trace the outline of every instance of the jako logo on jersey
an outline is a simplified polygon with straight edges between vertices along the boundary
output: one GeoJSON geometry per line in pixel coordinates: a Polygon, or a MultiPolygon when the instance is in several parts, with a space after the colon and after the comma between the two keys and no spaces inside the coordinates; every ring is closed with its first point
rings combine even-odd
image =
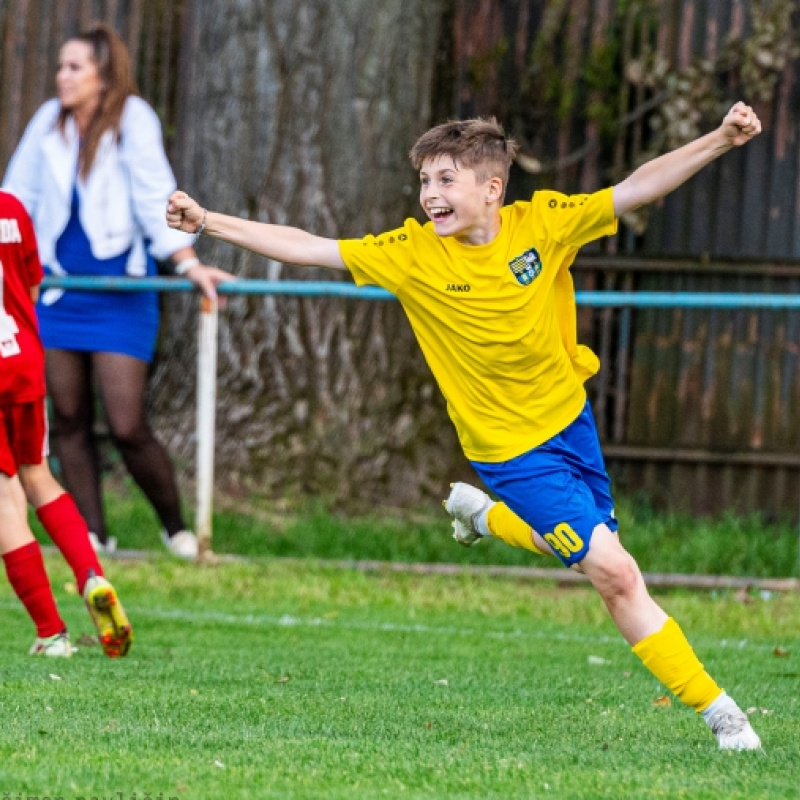
{"type": "Polygon", "coordinates": [[[529,285],[541,273],[542,267],[541,257],[535,248],[531,248],[513,259],[508,263],[517,281],[523,285],[529,285]]]}
{"type": "Polygon", "coordinates": [[[5,244],[12,244],[21,243],[22,241],[17,219],[0,219],[0,243],[5,244]]]}
{"type": "Polygon", "coordinates": [[[447,292],[452,292],[465,293],[471,291],[471,286],[468,284],[454,284],[450,283],[452,284],[447,284],[446,289],[447,292]]]}

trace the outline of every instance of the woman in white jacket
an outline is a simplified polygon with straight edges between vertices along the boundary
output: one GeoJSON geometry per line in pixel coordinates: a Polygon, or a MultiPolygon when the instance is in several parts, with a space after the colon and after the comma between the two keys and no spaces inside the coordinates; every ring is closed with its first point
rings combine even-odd
{"type": "MultiPolygon", "coordinates": [[[[61,49],[56,81],[58,97],[45,103],[33,117],[8,167],[3,187],[18,196],[34,220],[42,263],[51,275],[142,276],[155,273],[155,259],[173,263],[176,274],[185,275],[210,296],[229,273],[202,265],[192,249],[192,236],[168,228],[162,212],[176,184],[163,148],[160,122],[152,109],[137,94],[129,53],[117,33],[104,26],[97,26],[67,41],[61,49]]],[[[102,506],[99,466],[93,432],[95,383],[99,388],[111,434],[130,473],[149,500],[162,523],[165,545],[176,556],[195,558],[197,539],[184,523],[174,470],[165,449],[155,438],[146,420],[144,399],[149,365],[153,358],[159,322],[157,293],[50,291],[44,293],[37,309],[46,354],[48,391],[51,396],[64,481],[93,532],[96,548],[111,551],[116,542],[108,537],[102,506]]]]}

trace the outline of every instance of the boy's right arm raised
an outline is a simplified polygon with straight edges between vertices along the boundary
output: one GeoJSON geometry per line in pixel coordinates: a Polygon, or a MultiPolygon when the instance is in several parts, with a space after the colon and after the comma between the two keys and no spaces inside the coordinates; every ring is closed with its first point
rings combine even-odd
{"type": "Polygon", "coordinates": [[[245,248],[274,260],[304,266],[319,266],[342,270],[348,270],[341,256],[337,240],[313,235],[299,228],[251,221],[206,210],[184,192],[176,191],[171,196],[168,202],[166,215],[168,226],[193,234],[203,225],[203,233],[217,239],[245,248]]]}

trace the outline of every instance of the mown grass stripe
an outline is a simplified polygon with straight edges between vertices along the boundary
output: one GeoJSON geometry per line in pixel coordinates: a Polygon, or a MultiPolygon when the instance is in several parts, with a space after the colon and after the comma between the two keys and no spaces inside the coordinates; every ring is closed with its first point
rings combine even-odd
{"type": "MultiPolygon", "coordinates": [[[[561,585],[588,585],[588,580],[585,575],[565,568],[546,568],[497,565],[411,562],[356,559],[334,559],[252,556],[213,553],[210,558],[211,563],[256,563],[268,561],[296,565],[312,565],[320,568],[343,569],[365,572],[388,572],[405,574],[436,575],[468,575],[551,581],[561,585]]],[[[656,573],[644,572],[644,578],[647,586],[660,588],[713,589],[750,589],[780,592],[800,592],[800,578],[760,578],[753,576],[707,575],[680,573],[656,573]]],[[[118,550],[114,554],[104,557],[110,560],[141,561],[163,558],[163,552],[144,550],[118,550]]],[[[56,554],[55,547],[42,547],[44,552],[56,554]]]]}
{"type": "MultiPolygon", "coordinates": [[[[145,606],[132,606],[126,603],[126,609],[132,620],[145,618],[196,623],[215,623],[240,626],[320,628],[348,630],[361,630],[367,632],[414,633],[424,635],[491,638],[497,640],[533,640],[566,642],[584,644],[610,644],[628,647],[620,636],[573,634],[516,629],[508,631],[480,629],[467,627],[437,626],[389,622],[374,623],[315,617],[304,617],[286,614],[279,616],[248,614],[239,615],[226,612],[145,606]]],[[[692,637],[701,640],[704,647],[767,650],[774,648],[772,644],[754,643],[747,639],[723,639],[703,641],[703,637],[692,637]]],[[[20,607],[17,602],[0,600],[0,609],[7,610],[20,607]]]]}

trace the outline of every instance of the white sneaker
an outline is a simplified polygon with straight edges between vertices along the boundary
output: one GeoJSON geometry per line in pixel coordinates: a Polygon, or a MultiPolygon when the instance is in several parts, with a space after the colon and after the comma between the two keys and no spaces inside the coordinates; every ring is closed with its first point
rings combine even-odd
{"type": "Polygon", "coordinates": [[[37,637],[29,651],[29,655],[52,657],[69,658],[78,650],[71,645],[67,631],[66,629],[61,632],[52,636],[43,638],[37,637]]]}
{"type": "Polygon", "coordinates": [[[114,537],[109,537],[105,543],[101,542],[99,538],[95,533],[90,531],[89,534],[89,538],[93,549],[96,553],[108,555],[113,554],[117,548],[117,539],[114,537]]]}
{"type": "Polygon", "coordinates": [[[453,519],[453,538],[460,544],[466,547],[471,546],[489,533],[481,530],[480,519],[494,503],[486,493],[479,489],[463,482],[451,483],[451,491],[448,497],[443,503],[446,511],[453,519]]]}
{"type": "Polygon", "coordinates": [[[762,745],[760,739],[751,726],[747,716],[727,694],[723,694],[707,709],[708,715],[704,713],[704,717],[711,730],[717,738],[720,749],[727,749],[740,751],[760,749],[762,745]]]}
{"type": "Polygon", "coordinates": [[[188,560],[196,560],[198,555],[199,549],[197,536],[193,532],[186,530],[180,531],[172,536],[168,536],[167,532],[162,530],[162,541],[169,552],[173,555],[180,558],[188,560]]]}

